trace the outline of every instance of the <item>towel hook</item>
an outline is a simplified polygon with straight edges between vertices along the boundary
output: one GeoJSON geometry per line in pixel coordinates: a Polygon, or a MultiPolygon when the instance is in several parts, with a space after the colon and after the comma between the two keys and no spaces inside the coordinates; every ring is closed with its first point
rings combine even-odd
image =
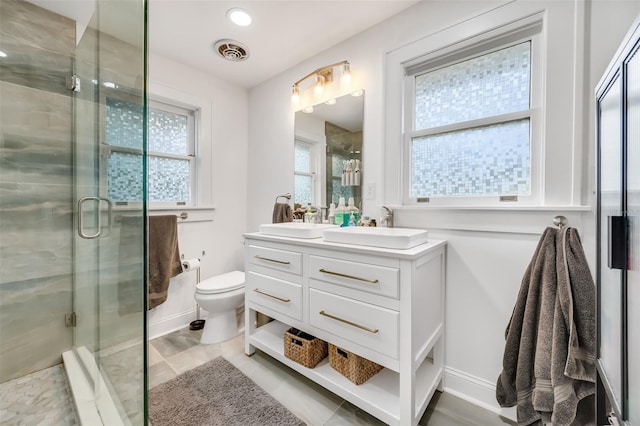
{"type": "Polygon", "coordinates": [[[560,215],[553,217],[553,224],[561,229],[562,229],[566,226],[568,221],[566,217],[561,215],[560,215]]]}

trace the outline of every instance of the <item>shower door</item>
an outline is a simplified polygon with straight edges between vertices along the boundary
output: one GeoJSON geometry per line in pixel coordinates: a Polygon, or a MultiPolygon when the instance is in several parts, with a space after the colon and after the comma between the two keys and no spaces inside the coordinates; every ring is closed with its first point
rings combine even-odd
{"type": "Polygon", "coordinates": [[[76,51],[72,75],[67,78],[67,86],[73,93],[74,229],[74,244],[73,315],[66,320],[74,327],[74,354],[94,391],[95,405],[103,424],[145,424],[146,374],[145,258],[146,216],[144,150],[136,155],[133,162],[123,162],[111,155],[110,144],[114,137],[131,141],[141,148],[145,146],[144,130],[145,116],[145,25],[146,19],[145,0],[92,0],[75,4],[84,9],[76,23],[76,51]],[[124,99],[138,108],[126,117],[113,117],[111,107],[112,99],[124,99]],[[137,198],[115,204],[110,200],[119,185],[137,189],[137,198]]]}

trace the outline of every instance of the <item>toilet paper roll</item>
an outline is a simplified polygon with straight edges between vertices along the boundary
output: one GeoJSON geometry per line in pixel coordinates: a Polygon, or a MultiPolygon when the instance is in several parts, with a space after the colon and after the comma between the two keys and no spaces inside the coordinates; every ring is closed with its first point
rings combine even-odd
{"type": "Polygon", "coordinates": [[[194,270],[200,268],[200,260],[196,258],[193,258],[195,259],[182,260],[183,271],[187,271],[194,270]]]}

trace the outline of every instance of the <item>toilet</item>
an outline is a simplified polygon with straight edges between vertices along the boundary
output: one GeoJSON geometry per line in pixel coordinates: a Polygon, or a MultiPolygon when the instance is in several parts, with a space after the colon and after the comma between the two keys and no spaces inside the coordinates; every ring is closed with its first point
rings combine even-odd
{"type": "Polygon", "coordinates": [[[218,343],[229,339],[239,334],[236,309],[244,304],[245,282],[245,273],[240,271],[234,271],[203,280],[197,284],[194,298],[201,308],[208,312],[200,342],[204,344],[218,343]]]}

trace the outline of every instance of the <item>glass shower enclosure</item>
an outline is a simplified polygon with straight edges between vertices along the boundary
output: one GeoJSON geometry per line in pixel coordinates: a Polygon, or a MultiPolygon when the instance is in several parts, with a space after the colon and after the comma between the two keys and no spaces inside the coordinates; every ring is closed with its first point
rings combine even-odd
{"type": "Polygon", "coordinates": [[[82,424],[146,424],[146,260],[145,143],[146,79],[146,0],[89,0],[85,1],[1,0],[0,5],[0,380],[2,384],[63,364],[82,424]],[[108,196],[108,173],[110,154],[106,133],[126,134],[129,139],[137,138],[139,147],[134,174],[129,169],[124,184],[139,191],[136,201],[113,203],[108,196]],[[108,104],[114,99],[124,99],[141,107],[124,121],[110,122],[108,104]]]}

